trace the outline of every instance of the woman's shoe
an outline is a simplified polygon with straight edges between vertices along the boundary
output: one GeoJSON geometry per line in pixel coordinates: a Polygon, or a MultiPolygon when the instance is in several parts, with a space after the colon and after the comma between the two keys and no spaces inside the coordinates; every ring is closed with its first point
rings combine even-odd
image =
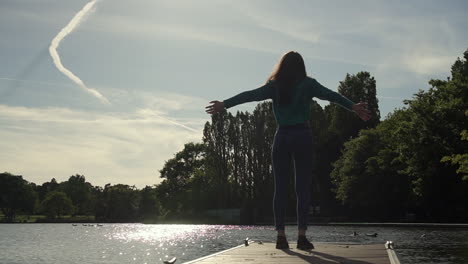
{"type": "Polygon", "coordinates": [[[289,249],[289,245],[285,236],[277,236],[276,249],[289,249]]]}
{"type": "Polygon", "coordinates": [[[305,236],[298,236],[297,244],[297,248],[303,250],[307,250],[314,249],[314,245],[310,242],[309,242],[305,236]]]}

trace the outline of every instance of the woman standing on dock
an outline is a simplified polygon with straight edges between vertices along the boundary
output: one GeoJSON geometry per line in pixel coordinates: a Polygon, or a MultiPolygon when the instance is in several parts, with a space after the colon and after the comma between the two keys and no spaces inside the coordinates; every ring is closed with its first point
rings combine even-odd
{"type": "Polygon", "coordinates": [[[309,125],[311,104],[314,97],[336,103],[348,110],[354,112],[362,119],[366,121],[370,118],[370,114],[365,103],[354,103],[345,97],[323,86],[313,78],[307,76],[304,61],[301,55],[293,50],[283,55],[273,72],[268,79],[267,83],[259,88],[241,93],[224,101],[211,101],[210,105],[206,107],[206,113],[213,114],[243,103],[273,99],[273,110],[277,126],[272,149],[272,156],[273,172],[275,180],[275,188],[273,205],[276,229],[278,233],[276,248],[281,249],[289,248],[285,233],[284,219],[287,195],[289,167],[291,158],[294,162],[295,174],[295,187],[297,199],[297,210],[298,232],[297,249],[314,249],[313,244],[306,239],[307,220],[310,192],[310,180],[312,176],[312,168],[311,159],[313,151],[313,139],[311,129],[309,125]]]}

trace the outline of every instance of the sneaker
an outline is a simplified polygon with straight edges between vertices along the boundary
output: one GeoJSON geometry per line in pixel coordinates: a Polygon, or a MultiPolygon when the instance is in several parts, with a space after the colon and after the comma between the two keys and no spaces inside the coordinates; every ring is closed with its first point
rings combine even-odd
{"type": "Polygon", "coordinates": [[[276,249],[289,249],[289,245],[285,236],[277,236],[276,249]]]}
{"type": "Polygon", "coordinates": [[[314,245],[310,242],[309,242],[305,236],[299,236],[297,242],[297,248],[303,250],[307,250],[314,249],[314,245]]]}

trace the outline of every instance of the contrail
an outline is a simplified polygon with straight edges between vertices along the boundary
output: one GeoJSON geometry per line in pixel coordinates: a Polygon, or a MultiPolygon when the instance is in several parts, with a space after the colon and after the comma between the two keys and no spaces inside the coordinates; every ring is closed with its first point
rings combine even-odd
{"type": "Polygon", "coordinates": [[[139,111],[137,111],[145,116],[150,115],[150,116],[154,116],[158,118],[166,121],[175,125],[183,128],[192,132],[198,132],[198,131],[192,128],[181,123],[171,119],[163,116],[159,114],[154,111],[149,110],[145,109],[139,109],[139,111]]]}
{"type": "Polygon", "coordinates": [[[92,0],[85,5],[72,19],[53,39],[49,47],[49,52],[57,69],[65,75],[83,89],[87,92],[91,94],[99,99],[103,102],[109,104],[109,100],[96,90],[86,87],[83,81],[69,70],[63,66],[59,55],[57,49],[61,41],[76,28],[85,16],[93,7],[98,0],[92,0]]]}
{"type": "Polygon", "coordinates": [[[167,121],[173,124],[183,128],[192,132],[198,132],[198,131],[181,123],[175,121],[165,117],[158,115],[158,117],[167,121]]]}

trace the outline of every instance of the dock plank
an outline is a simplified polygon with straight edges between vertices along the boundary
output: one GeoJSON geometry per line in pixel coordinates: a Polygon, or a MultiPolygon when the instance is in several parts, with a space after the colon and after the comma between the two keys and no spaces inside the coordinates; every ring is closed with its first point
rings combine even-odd
{"type": "Polygon", "coordinates": [[[364,245],[358,244],[341,244],[319,243],[314,243],[315,249],[307,251],[296,249],[296,244],[290,244],[290,249],[284,250],[277,250],[274,243],[253,243],[248,246],[241,246],[205,257],[192,261],[186,263],[189,264],[211,264],[222,263],[226,264],[235,263],[247,263],[258,264],[269,263],[273,264],[280,263],[300,264],[301,263],[328,264],[333,264],[338,263],[345,264],[391,264],[386,250],[384,244],[368,244],[364,245]]]}

